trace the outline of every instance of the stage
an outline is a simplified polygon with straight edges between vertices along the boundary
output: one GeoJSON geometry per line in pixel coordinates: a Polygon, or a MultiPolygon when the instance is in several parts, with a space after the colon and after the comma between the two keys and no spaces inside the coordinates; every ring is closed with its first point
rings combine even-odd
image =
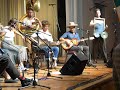
{"type": "MultiPolygon", "coordinates": [[[[96,67],[97,68],[95,68],[91,66],[90,67],[86,66],[84,69],[82,74],[80,75],[73,76],[67,75],[61,75],[59,71],[64,64],[58,64],[58,67],[55,69],[50,69],[50,72],[52,76],[46,78],[47,70],[47,69],[42,68],[40,69],[38,74],[36,74],[36,79],[38,79],[38,84],[41,85],[47,86],[51,88],[50,90],[115,90],[114,87],[113,81],[112,78],[112,70],[111,68],[107,68],[104,64],[103,61],[100,60],[96,65],[95,63],[96,67]],[[56,77],[53,77],[54,76],[56,77]]],[[[3,82],[3,78],[1,78],[1,82],[0,85],[4,88],[1,90],[18,90],[18,88],[19,88],[21,84],[20,85],[20,81],[17,83],[5,83],[3,82]]],[[[22,90],[49,90],[49,89],[42,87],[40,87],[36,86],[35,88],[31,87],[24,89],[22,90]]],[[[30,68],[30,70],[26,72],[25,71],[25,76],[29,78],[33,78],[33,68],[30,68]]]]}

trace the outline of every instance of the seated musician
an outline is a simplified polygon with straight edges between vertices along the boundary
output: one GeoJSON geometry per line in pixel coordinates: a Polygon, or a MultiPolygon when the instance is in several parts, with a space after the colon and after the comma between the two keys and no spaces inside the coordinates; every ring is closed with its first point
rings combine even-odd
{"type": "MultiPolygon", "coordinates": [[[[43,40],[48,42],[47,45],[49,43],[50,45],[53,41],[53,39],[51,33],[49,32],[49,28],[48,30],[50,24],[49,23],[47,20],[43,20],[42,22],[42,26],[44,26],[41,28],[43,29],[38,32],[38,36],[43,40]]],[[[49,51],[51,51],[50,49],[51,47],[53,54],[53,62],[54,60],[53,65],[55,68],[57,65],[57,60],[59,52],[59,48],[56,46],[50,46],[50,48],[43,43],[41,40],[40,44],[41,43],[40,47],[41,45],[43,50],[44,50],[46,55],[45,56],[47,61],[47,63],[50,58],[49,51]],[[44,45],[42,46],[42,42],[44,45]]],[[[37,37],[37,34],[35,33],[31,35],[33,36],[31,37],[37,37]]],[[[57,44],[57,43],[56,42],[56,44],[57,44]]]]}
{"type": "Polygon", "coordinates": [[[66,32],[60,37],[60,41],[65,41],[66,45],[64,47],[64,43],[62,46],[65,50],[69,50],[76,51],[76,53],[80,51],[84,52],[84,53],[88,58],[89,54],[89,47],[87,46],[79,45],[80,38],[78,33],[76,32],[75,27],[78,26],[78,25],[73,22],[69,22],[69,25],[66,27],[69,28],[69,31],[66,32]]]}
{"type": "MultiPolygon", "coordinates": [[[[30,8],[27,8],[27,16],[26,14],[25,18],[23,18],[22,22],[23,20],[23,22],[20,28],[22,32],[26,34],[31,35],[37,30],[40,28],[38,27],[42,27],[42,25],[38,18],[35,17],[35,13],[33,8],[32,7],[28,7],[30,8]]],[[[25,38],[25,43],[26,41],[25,46],[28,47],[29,52],[31,53],[32,52],[31,45],[31,41],[30,43],[29,39],[25,38]]]]}
{"type": "Polygon", "coordinates": [[[16,56],[16,60],[18,61],[20,71],[23,70],[25,70],[23,63],[23,61],[27,61],[28,59],[27,54],[26,47],[14,44],[14,39],[15,33],[23,37],[24,39],[23,35],[20,34],[17,30],[17,20],[14,18],[13,18],[9,20],[8,25],[9,26],[5,26],[3,29],[3,33],[2,31],[3,34],[1,34],[5,36],[4,37],[2,41],[1,46],[3,49],[9,49],[7,50],[12,51],[11,55],[13,52],[16,56]]]}

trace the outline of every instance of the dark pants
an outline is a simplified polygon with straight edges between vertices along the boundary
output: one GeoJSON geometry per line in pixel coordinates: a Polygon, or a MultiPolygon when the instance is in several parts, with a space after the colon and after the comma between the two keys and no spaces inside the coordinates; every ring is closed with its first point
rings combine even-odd
{"type": "Polygon", "coordinates": [[[15,79],[19,77],[20,75],[20,74],[12,62],[8,56],[4,55],[0,55],[0,74],[1,74],[5,71],[9,74],[12,79],[15,79]]]}
{"type": "Polygon", "coordinates": [[[76,51],[76,53],[82,52],[85,56],[87,56],[88,59],[89,55],[89,47],[87,46],[81,45],[77,45],[79,46],[74,46],[69,50],[72,51],[76,51]]]}
{"type": "Polygon", "coordinates": [[[103,61],[106,62],[107,62],[107,58],[105,54],[107,54],[105,49],[104,46],[104,41],[102,37],[98,37],[100,38],[96,38],[93,40],[93,44],[92,55],[93,60],[97,59],[98,57],[105,60],[103,61]]]}

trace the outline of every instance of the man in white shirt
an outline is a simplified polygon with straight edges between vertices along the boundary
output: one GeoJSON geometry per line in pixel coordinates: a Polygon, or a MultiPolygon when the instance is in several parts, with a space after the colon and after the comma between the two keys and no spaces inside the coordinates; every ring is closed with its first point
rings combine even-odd
{"type": "MultiPolygon", "coordinates": [[[[43,25],[42,30],[38,31],[38,34],[39,38],[38,36],[39,40],[41,38],[43,40],[49,42],[46,44],[50,43],[49,44],[53,42],[52,34],[50,33],[48,29],[50,24],[49,23],[47,20],[43,20],[42,23],[42,27],[43,25]]],[[[53,64],[55,68],[57,65],[57,60],[59,52],[59,48],[56,46],[51,46],[50,48],[47,46],[46,45],[42,46],[42,42],[43,44],[42,40],[40,43],[42,47],[42,48],[45,52],[46,55],[45,55],[47,62],[50,58],[50,54],[49,53],[51,50],[53,53],[53,59],[54,63],[53,64]]],[[[32,37],[37,37],[37,33],[33,33],[35,34],[32,34],[32,37]]]]}

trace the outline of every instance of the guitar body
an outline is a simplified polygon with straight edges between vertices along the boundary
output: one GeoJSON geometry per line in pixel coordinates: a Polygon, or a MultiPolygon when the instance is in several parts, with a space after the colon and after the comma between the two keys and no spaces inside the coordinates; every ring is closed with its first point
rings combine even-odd
{"type": "MultiPolygon", "coordinates": [[[[64,50],[68,50],[69,49],[73,46],[78,46],[81,41],[83,41],[88,40],[88,38],[83,39],[79,40],[78,40],[75,38],[71,39],[73,40],[67,39],[64,40],[66,41],[62,41],[61,45],[64,50]]],[[[90,40],[93,40],[95,38],[93,37],[89,37],[89,41],[90,40]]]]}
{"type": "Polygon", "coordinates": [[[79,43],[79,41],[75,38],[71,40],[69,39],[65,39],[65,40],[61,45],[63,49],[67,50],[71,48],[73,46],[77,46],[79,43]]]}

